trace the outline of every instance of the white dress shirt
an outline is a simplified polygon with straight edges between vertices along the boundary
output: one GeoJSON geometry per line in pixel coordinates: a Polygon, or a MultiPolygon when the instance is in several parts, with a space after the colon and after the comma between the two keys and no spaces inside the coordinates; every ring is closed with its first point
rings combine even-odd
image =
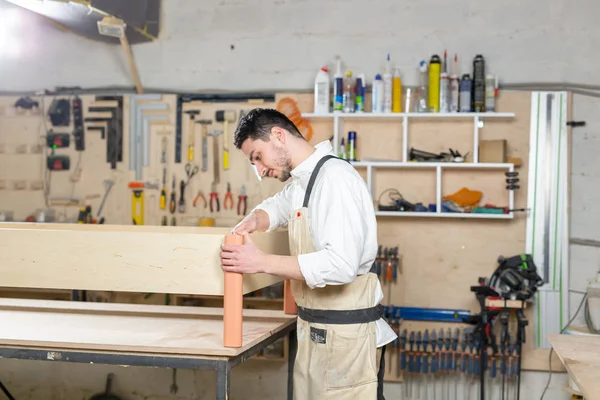
{"type": "MultiPolygon", "coordinates": [[[[377,237],[377,227],[372,200],[364,180],[352,165],[344,161],[332,159],[323,164],[314,183],[308,205],[312,237],[316,252],[298,255],[299,266],[307,285],[311,288],[345,284],[353,281],[357,275],[362,275],[369,272],[376,258],[378,246],[377,237]]],[[[268,231],[287,226],[292,211],[301,208],[310,177],[319,159],[328,154],[332,154],[332,146],[328,140],[315,145],[316,149],[312,155],[291,171],[292,180],[280,192],[265,200],[253,210],[262,209],[269,215],[270,223],[268,231]]],[[[385,320],[376,320],[377,346],[380,347],[394,340],[397,336],[385,320]]],[[[383,298],[383,292],[379,283],[376,288],[375,305],[379,304],[383,298]]]]}

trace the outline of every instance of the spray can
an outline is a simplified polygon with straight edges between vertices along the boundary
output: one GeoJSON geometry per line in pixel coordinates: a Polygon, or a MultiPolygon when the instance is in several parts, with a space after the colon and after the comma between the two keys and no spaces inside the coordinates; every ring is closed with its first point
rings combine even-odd
{"type": "Polygon", "coordinates": [[[394,70],[392,89],[392,113],[400,113],[402,110],[401,106],[402,100],[402,85],[400,75],[400,71],[397,66],[394,70]]]}
{"type": "Polygon", "coordinates": [[[453,74],[450,78],[450,104],[449,111],[453,113],[458,112],[459,108],[459,82],[457,74],[453,74]]]}
{"type": "Polygon", "coordinates": [[[429,69],[429,91],[428,95],[429,101],[428,103],[430,112],[439,112],[440,106],[440,80],[441,60],[438,55],[433,55],[430,60],[429,69]]]}
{"type": "Polygon", "coordinates": [[[354,131],[349,131],[348,134],[348,146],[347,155],[346,153],[347,158],[346,159],[350,161],[356,161],[356,132],[354,131]]]}
{"type": "Polygon", "coordinates": [[[383,87],[383,83],[382,78],[380,74],[376,74],[372,87],[372,113],[383,113],[383,102],[384,98],[383,87]]]}
{"type": "Polygon", "coordinates": [[[364,112],[364,99],[363,94],[364,90],[364,82],[363,80],[360,76],[356,78],[355,89],[355,111],[358,112],[364,112]]]}
{"type": "Polygon", "coordinates": [[[333,92],[333,112],[341,112],[343,109],[343,95],[344,85],[343,76],[341,70],[341,61],[338,56],[337,63],[337,67],[335,75],[334,73],[333,92]]]}
{"type": "Polygon", "coordinates": [[[459,112],[471,112],[472,108],[472,87],[473,89],[472,81],[469,74],[464,74],[460,82],[459,87],[460,92],[459,97],[459,112]]]}
{"type": "Polygon", "coordinates": [[[485,93],[485,108],[486,112],[495,112],[495,99],[496,95],[497,79],[494,75],[489,74],[486,76],[485,93]]]}
{"type": "Polygon", "coordinates": [[[485,112],[485,63],[484,59],[482,55],[476,55],[473,62],[473,106],[474,112],[485,112]]]}

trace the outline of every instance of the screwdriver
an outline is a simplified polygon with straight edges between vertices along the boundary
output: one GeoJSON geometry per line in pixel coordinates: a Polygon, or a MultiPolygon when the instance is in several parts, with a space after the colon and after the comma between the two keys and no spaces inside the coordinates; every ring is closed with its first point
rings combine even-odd
{"type": "Polygon", "coordinates": [[[414,371],[416,372],[417,376],[416,375],[417,383],[417,394],[416,399],[420,398],[421,384],[421,378],[420,374],[421,370],[421,352],[422,336],[421,331],[417,331],[416,343],[416,347],[417,351],[415,357],[415,366],[414,371]]]}
{"type": "Polygon", "coordinates": [[[173,179],[172,190],[171,194],[170,199],[169,209],[171,214],[175,213],[176,203],[175,181],[175,174],[173,174],[173,179]]]}
{"type": "MultiPolygon", "coordinates": [[[[406,366],[406,353],[405,349],[407,338],[407,331],[405,328],[399,338],[399,346],[400,350],[399,359],[399,366],[398,370],[402,372],[404,378],[406,378],[405,374],[406,366]]],[[[404,381],[404,386],[405,398],[408,398],[407,385],[404,381]]],[[[405,381],[405,379],[402,380],[405,381]]]]}
{"type": "Polygon", "coordinates": [[[160,202],[160,209],[165,209],[166,207],[166,168],[163,168],[163,187],[161,191],[160,202]]]}
{"type": "Polygon", "coordinates": [[[431,332],[431,345],[432,349],[431,368],[433,388],[433,399],[436,399],[437,386],[436,382],[436,378],[435,376],[438,369],[438,356],[436,351],[437,341],[437,335],[435,329],[431,332]]]}
{"type": "Polygon", "coordinates": [[[185,211],[184,191],[186,185],[184,180],[181,180],[180,185],[180,192],[181,190],[179,204],[179,209],[178,209],[180,213],[184,213],[185,211]]]}

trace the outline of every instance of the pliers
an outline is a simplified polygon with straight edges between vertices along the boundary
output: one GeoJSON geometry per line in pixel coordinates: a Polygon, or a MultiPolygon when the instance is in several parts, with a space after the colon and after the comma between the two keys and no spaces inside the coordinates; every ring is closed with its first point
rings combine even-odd
{"type": "Polygon", "coordinates": [[[237,209],[237,214],[240,215],[244,215],[246,214],[247,206],[247,200],[246,202],[247,197],[246,192],[245,185],[242,185],[239,196],[238,197],[239,199],[237,209]],[[243,211],[241,214],[241,207],[243,207],[243,211]]]}
{"type": "Polygon", "coordinates": [[[233,200],[232,196],[230,183],[228,183],[227,186],[227,191],[225,195],[224,204],[224,209],[232,209],[233,207],[233,200]]]}
{"type": "Polygon", "coordinates": [[[212,212],[216,211],[218,212],[220,211],[220,207],[217,189],[217,184],[213,182],[211,186],[210,201],[210,211],[212,212]],[[216,207],[214,206],[213,205],[213,201],[214,199],[216,203],[216,207]]]}
{"type": "Polygon", "coordinates": [[[197,201],[200,199],[202,199],[204,203],[204,208],[208,207],[207,206],[207,202],[202,190],[199,190],[197,194],[193,201],[193,207],[196,207],[197,201]]]}

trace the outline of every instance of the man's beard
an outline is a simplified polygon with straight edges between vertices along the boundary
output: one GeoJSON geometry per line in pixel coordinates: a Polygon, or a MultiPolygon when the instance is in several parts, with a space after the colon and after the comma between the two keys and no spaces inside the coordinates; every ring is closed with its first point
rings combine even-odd
{"type": "Polygon", "coordinates": [[[275,148],[278,157],[277,164],[281,169],[281,175],[278,179],[282,182],[287,181],[291,176],[291,158],[286,150],[281,148],[275,148]]]}

